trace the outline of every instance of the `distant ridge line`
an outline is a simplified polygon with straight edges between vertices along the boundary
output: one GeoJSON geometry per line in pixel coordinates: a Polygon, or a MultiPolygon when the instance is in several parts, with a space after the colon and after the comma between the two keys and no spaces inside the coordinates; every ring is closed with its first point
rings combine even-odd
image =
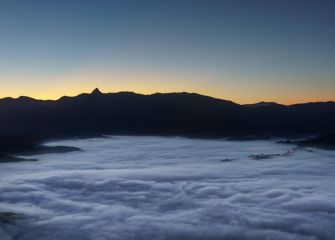
{"type": "Polygon", "coordinates": [[[266,105],[292,106],[297,105],[307,104],[328,103],[335,103],[335,101],[317,101],[307,102],[288,104],[283,104],[275,102],[270,102],[262,101],[254,103],[241,104],[230,100],[220,98],[202,94],[193,92],[168,92],[164,93],[158,92],[147,94],[138,93],[131,91],[127,91],[111,92],[103,93],[99,88],[95,88],[92,92],[88,93],[80,93],[76,95],[72,96],[68,96],[66,95],[62,96],[57,99],[40,99],[27,96],[20,96],[15,98],[13,97],[6,97],[0,98],[0,101],[11,101],[23,99],[26,99],[38,101],[58,101],[62,99],[71,98],[75,98],[79,96],[86,95],[98,95],[121,94],[130,94],[144,96],[160,95],[164,95],[183,94],[196,95],[213,99],[220,100],[233,103],[242,106],[255,107],[259,107],[259,106],[263,107],[266,105]]]}

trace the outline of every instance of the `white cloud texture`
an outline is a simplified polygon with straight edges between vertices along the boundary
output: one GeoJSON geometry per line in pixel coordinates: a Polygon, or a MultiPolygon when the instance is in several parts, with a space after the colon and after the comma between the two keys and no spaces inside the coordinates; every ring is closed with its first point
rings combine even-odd
{"type": "Polygon", "coordinates": [[[111,137],[106,139],[73,140],[50,143],[48,145],[64,145],[80,147],[85,151],[62,154],[51,154],[36,156],[41,161],[35,162],[5,163],[0,165],[0,212],[14,212],[22,215],[13,225],[0,225],[0,239],[39,240],[52,239],[109,240],[147,240],[151,239],[164,240],[212,239],[239,240],[333,240],[335,235],[335,152],[314,149],[313,153],[300,149],[291,154],[284,154],[294,147],[267,141],[233,141],[154,137],[111,137]],[[270,159],[256,160],[250,159],[250,154],[283,154],[270,159]]]}

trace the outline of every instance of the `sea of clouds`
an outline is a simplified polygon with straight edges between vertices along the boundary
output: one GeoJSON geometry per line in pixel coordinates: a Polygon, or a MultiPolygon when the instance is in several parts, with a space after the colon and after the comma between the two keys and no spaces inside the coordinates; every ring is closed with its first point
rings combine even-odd
{"type": "Polygon", "coordinates": [[[19,215],[12,224],[0,224],[0,239],[37,240],[64,240],[71,239],[90,240],[169,240],[207,239],[242,240],[335,240],[335,152],[315,149],[294,149],[294,146],[278,144],[273,141],[234,141],[189,139],[173,137],[136,137],[124,136],[79,140],[60,141],[47,144],[54,146],[59,145],[80,147],[84,151],[61,154],[50,154],[35,156],[40,161],[30,162],[4,163],[0,165],[0,212],[13,212],[19,215]],[[254,160],[248,157],[252,154],[282,154],[268,159],[254,160]]]}

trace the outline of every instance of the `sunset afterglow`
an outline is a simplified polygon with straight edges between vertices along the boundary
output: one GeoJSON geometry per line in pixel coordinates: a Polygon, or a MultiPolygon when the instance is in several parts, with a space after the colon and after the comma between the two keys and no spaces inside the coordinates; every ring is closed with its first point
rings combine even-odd
{"type": "Polygon", "coordinates": [[[132,91],[145,94],[160,92],[195,92],[241,103],[249,103],[261,101],[274,101],[285,104],[315,101],[333,101],[335,85],[335,58],[334,54],[335,28],[333,27],[335,6],[331,1],[282,1],[276,4],[271,1],[200,1],[97,1],[56,1],[27,1],[1,1],[0,6],[0,80],[1,84],[0,97],[17,97],[23,95],[41,99],[56,99],[64,95],[76,95],[98,87],[104,92],[132,91]]]}

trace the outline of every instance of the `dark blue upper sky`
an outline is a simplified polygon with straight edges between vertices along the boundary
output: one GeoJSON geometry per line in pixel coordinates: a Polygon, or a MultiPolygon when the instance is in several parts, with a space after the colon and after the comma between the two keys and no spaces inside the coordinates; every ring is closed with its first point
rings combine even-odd
{"type": "Polygon", "coordinates": [[[277,101],[286,103],[303,101],[334,100],[335,86],[335,1],[307,0],[252,0],[222,0],[136,1],[78,0],[38,1],[0,0],[0,80],[2,84],[0,96],[29,95],[42,98],[55,98],[64,94],[75,94],[81,91],[87,91],[96,86],[105,91],[131,90],[144,93],[174,91],[193,91],[241,102],[251,102],[261,100],[277,101]]]}

